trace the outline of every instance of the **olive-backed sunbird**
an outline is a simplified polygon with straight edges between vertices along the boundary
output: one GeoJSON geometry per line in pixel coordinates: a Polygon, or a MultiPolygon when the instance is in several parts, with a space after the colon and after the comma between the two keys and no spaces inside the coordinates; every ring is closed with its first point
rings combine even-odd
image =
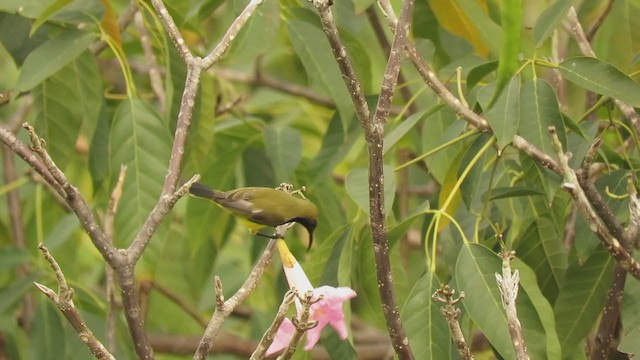
{"type": "Polygon", "coordinates": [[[258,231],[269,227],[274,227],[295,221],[305,227],[309,235],[309,249],[313,241],[313,232],[317,226],[318,210],[315,204],[308,200],[293,195],[287,192],[271,188],[257,187],[248,187],[225,191],[212,189],[200,183],[196,182],[191,185],[189,191],[194,196],[210,200],[214,202],[233,215],[254,234],[272,238],[276,237],[264,234],[258,231]]]}

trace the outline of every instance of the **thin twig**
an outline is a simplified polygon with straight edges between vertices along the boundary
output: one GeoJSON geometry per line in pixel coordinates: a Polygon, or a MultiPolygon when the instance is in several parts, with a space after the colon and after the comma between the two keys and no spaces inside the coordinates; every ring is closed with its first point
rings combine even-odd
{"type": "Polygon", "coordinates": [[[299,343],[304,335],[308,330],[312,329],[318,325],[318,321],[309,320],[311,306],[319,300],[314,300],[314,296],[313,291],[309,290],[301,300],[302,304],[302,310],[298,317],[296,316],[291,319],[294,326],[294,332],[292,335],[288,345],[280,356],[278,356],[277,360],[286,360],[291,359],[297,348],[299,343]]]}
{"type": "Polygon", "coordinates": [[[129,247],[127,252],[129,261],[134,264],[136,263],[142,254],[148,243],[160,224],[168,214],[179,199],[188,193],[189,187],[195,182],[199,180],[200,176],[201,175],[197,174],[184,184],[174,193],[170,195],[163,195],[150,213],[141,229],[129,247]]]}
{"type": "Polygon", "coordinates": [[[240,31],[255,12],[258,7],[265,1],[263,0],[251,0],[229,27],[224,35],[217,45],[203,60],[202,65],[205,70],[217,63],[228,49],[233,41],[233,40],[237,38],[240,31]]]}
{"type": "Polygon", "coordinates": [[[161,0],[152,0],[151,2],[157,13],[167,32],[173,41],[175,46],[184,62],[188,64],[192,63],[194,58],[188,47],[177,26],[165,6],[161,0]]]}
{"type": "Polygon", "coordinates": [[[20,157],[44,179],[49,184],[54,188],[57,193],[64,197],[66,195],[62,187],[58,184],[42,161],[21,141],[14,135],[12,131],[0,125],[0,141],[20,157]]]}
{"type": "Polygon", "coordinates": [[[605,8],[602,12],[594,22],[589,30],[586,35],[586,39],[590,44],[592,42],[595,35],[599,29],[610,12],[612,8],[614,1],[615,0],[609,0],[605,8]]]}
{"type": "MultiPolygon", "coordinates": [[[[492,132],[486,119],[472,111],[470,108],[464,106],[461,101],[454,96],[438,78],[434,72],[429,67],[417,50],[414,44],[407,42],[406,46],[406,50],[412,63],[427,85],[461,118],[468,122],[479,130],[485,132],[492,132]]],[[[513,147],[524,152],[530,156],[543,166],[557,173],[561,172],[555,160],[543,152],[538,148],[519,135],[515,135],[511,143],[513,147]]],[[[379,0],[379,3],[391,27],[395,27],[398,21],[389,0],[379,0]]]]}
{"type": "Polygon", "coordinates": [[[473,355],[469,346],[465,339],[459,323],[461,312],[456,306],[459,302],[463,300],[465,296],[464,292],[461,292],[459,297],[454,299],[455,290],[447,285],[444,285],[432,295],[432,299],[445,305],[441,310],[443,315],[447,321],[450,331],[452,337],[457,350],[461,358],[466,360],[470,360],[474,359],[473,355]]]}
{"type": "MultiPolygon", "coordinates": [[[[33,127],[26,122],[22,125],[27,131],[32,144],[32,150],[39,156],[47,171],[53,179],[52,185],[55,184],[62,188],[63,193],[68,203],[79,219],[83,227],[90,237],[94,245],[111,265],[114,266],[119,258],[114,247],[108,244],[102,231],[96,221],[90,209],[79,192],[74,186],[70,184],[63,172],[58,168],[44,147],[44,142],[36,133],[33,127]]],[[[47,182],[51,182],[51,178],[44,177],[47,182]]]]}
{"type": "Polygon", "coordinates": [[[267,351],[274,339],[280,326],[286,317],[288,309],[294,301],[297,295],[297,292],[289,290],[285,295],[276,315],[271,325],[264,334],[255,350],[249,360],[254,360],[263,359],[267,351]]]}
{"type": "Polygon", "coordinates": [[[499,254],[502,259],[502,275],[495,273],[496,281],[501,294],[502,304],[506,311],[508,327],[509,332],[516,355],[516,359],[521,360],[530,360],[525,343],[521,325],[517,315],[516,303],[519,287],[519,274],[518,269],[512,272],[510,264],[515,256],[515,252],[505,250],[499,254]]]}
{"type": "MultiPolygon", "coordinates": [[[[391,45],[388,40],[374,6],[369,6],[365,12],[370,23],[373,29],[377,39],[386,55],[389,56],[391,49],[391,45]]],[[[405,102],[409,102],[413,97],[410,88],[406,86],[404,86],[399,89],[401,95],[405,102]]],[[[413,101],[409,106],[409,113],[413,114],[418,112],[417,104],[413,101]]],[[[398,74],[398,78],[397,82],[401,84],[405,84],[406,80],[401,70],[398,74]]]]}
{"type": "Polygon", "coordinates": [[[196,352],[194,356],[194,360],[202,360],[206,359],[226,317],[242,302],[246,299],[255,287],[258,281],[275,253],[276,247],[276,240],[270,240],[262,255],[258,260],[252,271],[238,291],[232,297],[225,301],[222,292],[221,284],[218,277],[216,280],[216,287],[217,305],[216,310],[211,318],[203,336],[200,341],[196,352]]]}
{"type": "MultiPolygon", "coordinates": [[[[565,22],[565,27],[570,34],[572,35],[579,47],[583,55],[596,58],[596,55],[592,48],[590,43],[579,21],[574,7],[571,7],[568,12],[566,21],[565,22]]],[[[633,107],[617,99],[614,99],[614,103],[627,119],[634,125],[636,132],[640,134],[640,117],[633,107]]]]}
{"type": "Polygon", "coordinates": [[[581,187],[574,171],[569,166],[568,161],[569,157],[564,152],[560,141],[554,127],[550,127],[549,131],[552,137],[552,143],[558,157],[558,162],[561,168],[564,181],[562,188],[569,192],[578,207],[583,213],[593,232],[599,237],[605,248],[616,260],[620,266],[631,273],[635,277],[640,279],[640,265],[622,245],[620,241],[609,232],[596,212],[593,208],[581,187]]]}
{"type": "Polygon", "coordinates": [[[44,244],[40,243],[38,247],[42,252],[55,274],[58,284],[58,293],[41,284],[34,282],[35,286],[55,303],[59,310],[63,313],[78,335],[80,339],[89,349],[94,356],[99,359],[115,359],[112,355],[95,336],[91,330],[86,325],[74,304],[72,298],[74,290],[68,287],[66,280],[59,266],[44,244]]]}

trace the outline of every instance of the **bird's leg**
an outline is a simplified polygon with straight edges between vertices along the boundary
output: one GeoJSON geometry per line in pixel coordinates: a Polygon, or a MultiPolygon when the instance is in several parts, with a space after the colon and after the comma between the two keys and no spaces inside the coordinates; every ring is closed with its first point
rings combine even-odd
{"type": "Polygon", "coordinates": [[[277,233],[272,235],[268,234],[260,233],[262,232],[257,232],[256,235],[272,239],[284,239],[284,236],[280,234],[277,233]]]}

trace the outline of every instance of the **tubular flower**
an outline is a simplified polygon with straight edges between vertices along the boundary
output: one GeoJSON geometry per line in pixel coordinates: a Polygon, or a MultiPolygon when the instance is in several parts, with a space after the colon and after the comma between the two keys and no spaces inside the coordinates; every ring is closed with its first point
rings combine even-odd
{"type": "MultiPolygon", "coordinates": [[[[286,277],[290,287],[296,289],[300,295],[305,294],[309,291],[313,292],[312,303],[309,314],[309,321],[317,321],[317,326],[307,331],[307,342],[304,349],[308,351],[319,341],[322,330],[328,325],[332,326],[337,332],[341,339],[347,339],[348,332],[343,309],[343,303],[357,295],[353,289],[345,287],[322,286],[314,289],[302,268],[287,248],[283,240],[278,239],[278,247],[282,260],[286,277]]],[[[272,344],[267,351],[268,355],[278,352],[287,346],[295,330],[293,323],[287,317],[281,325],[272,344]]],[[[299,317],[303,310],[300,300],[296,298],[297,313],[299,317]]]]}

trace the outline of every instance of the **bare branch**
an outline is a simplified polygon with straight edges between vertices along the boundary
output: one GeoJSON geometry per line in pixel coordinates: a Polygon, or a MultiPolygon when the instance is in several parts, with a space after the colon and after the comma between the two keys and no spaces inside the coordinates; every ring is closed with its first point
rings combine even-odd
{"type": "Polygon", "coordinates": [[[134,240],[129,247],[127,252],[129,260],[133,265],[137,262],[148,243],[160,224],[168,214],[179,199],[188,193],[189,187],[195,182],[199,180],[200,176],[201,175],[197,174],[184,184],[174,193],[170,195],[163,195],[151,212],[134,240]]]}
{"type": "Polygon", "coordinates": [[[516,303],[519,287],[519,274],[518,270],[512,272],[510,264],[515,256],[515,252],[504,250],[500,255],[502,262],[502,275],[495,273],[496,281],[501,294],[502,304],[506,311],[508,328],[516,355],[516,359],[521,360],[526,360],[530,359],[526,347],[521,325],[517,315],[516,303]]]}
{"type": "MultiPolygon", "coordinates": [[[[63,172],[57,167],[44,147],[44,142],[36,133],[34,129],[31,125],[24,123],[23,126],[27,131],[31,141],[33,150],[39,157],[50,175],[53,179],[43,176],[47,182],[51,181],[62,189],[62,193],[70,206],[79,219],[81,224],[90,237],[94,245],[100,252],[103,257],[114,269],[121,260],[115,248],[107,242],[104,233],[97,223],[90,209],[82,196],[76,188],[68,182],[63,172]]],[[[41,175],[43,175],[38,169],[34,167],[41,175]]]]}
{"type": "Polygon", "coordinates": [[[272,343],[280,326],[284,320],[290,306],[294,301],[297,293],[291,290],[286,293],[275,317],[270,327],[264,334],[258,345],[249,360],[254,360],[263,359],[268,349],[272,343]]]}
{"type": "Polygon", "coordinates": [[[304,335],[308,330],[312,329],[318,325],[318,321],[310,321],[309,318],[311,305],[320,300],[313,300],[313,291],[309,290],[301,300],[302,304],[302,311],[298,317],[293,317],[292,320],[295,330],[287,346],[284,351],[276,360],[286,360],[291,359],[297,348],[298,344],[304,335]]]}
{"type": "Polygon", "coordinates": [[[194,58],[189,49],[177,26],[162,1],[163,0],[150,0],[157,13],[161,21],[164,25],[167,32],[173,41],[180,55],[183,60],[187,65],[193,62],[194,58]]]}
{"type": "Polygon", "coordinates": [[[209,68],[220,60],[222,56],[228,49],[234,39],[236,39],[240,31],[256,10],[265,0],[251,0],[240,14],[229,27],[227,31],[218,44],[202,61],[202,65],[205,70],[209,68]]]}
{"type": "MultiPolygon", "coordinates": [[[[590,43],[579,21],[574,7],[571,7],[568,12],[565,27],[567,30],[573,37],[576,41],[583,55],[596,58],[596,55],[592,48],[590,43]]],[[[636,132],[640,134],[640,117],[633,107],[617,99],[613,99],[615,104],[627,119],[629,119],[635,128],[636,132]]]]}
{"type": "Polygon", "coordinates": [[[455,306],[465,298],[464,292],[461,292],[459,297],[454,299],[455,290],[445,284],[432,295],[432,300],[445,304],[441,311],[447,322],[454,342],[460,357],[466,360],[470,360],[474,359],[473,355],[469,346],[465,339],[459,323],[459,320],[461,313],[460,309],[455,306]]]}
{"type": "Polygon", "coordinates": [[[57,294],[52,290],[41,284],[34,283],[37,288],[51,299],[65,316],[76,332],[81,340],[89,349],[94,356],[99,359],[115,359],[86,325],[72,300],[73,293],[73,289],[69,288],[65,278],[59,266],[44,244],[40,243],[38,247],[43,253],[44,256],[49,263],[55,274],[58,284],[58,292],[57,294]]]}
{"type": "MultiPolygon", "coordinates": [[[[221,284],[218,278],[216,281],[216,286],[217,306],[216,310],[211,318],[194,356],[194,360],[202,360],[206,359],[226,317],[242,302],[246,299],[255,287],[259,279],[274,255],[276,248],[276,240],[270,240],[262,255],[257,262],[250,274],[241,287],[232,297],[225,301],[222,292],[221,284]]],[[[277,228],[277,233],[282,234],[283,225],[277,228]]]]}
{"type": "Polygon", "coordinates": [[[618,264],[615,265],[613,273],[613,281],[607,293],[602,316],[594,341],[594,345],[589,354],[589,360],[602,360],[611,359],[616,352],[618,340],[615,335],[620,324],[620,318],[623,295],[624,295],[624,287],[627,276],[627,271],[618,264]]]}
{"type": "Polygon", "coordinates": [[[579,209],[582,211],[593,232],[599,237],[605,248],[617,261],[620,266],[629,272],[635,277],[640,279],[640,265],[622,245],[620,241],[609,232],[593,208],[581,187],[574,171],[569,166],[568,161],[569,157],[564,152],[560,141],[554,127],[550,127],[549,130],[552,137],[554,149],[556,151],[564,180],[562,187],[570,193],[579,209]]]}
{"type": "Polygon", "coordinates": [[[389,255],[384,197],[383,151],[384,127],[389,111],[400,68],[400,62],[407,39],[410,26],[414,0],[405,0],[402,7],[401,20],[397,22],[393,44],[391,48],[375,113],[372,120],[361,85],[357,78],[346,49],[341,40],[331,9],[332,2],[328,0],[312,0],[312,5],[317,9],[323,29],[356,109],[356,113],[363,129],[368,146],[369,158],[369,183],[370,219],[378,285],[383,305],[382,308],[394,349],[401,359],[414,359],[401,321],[393,287],[393,281],[389,255]]]}

